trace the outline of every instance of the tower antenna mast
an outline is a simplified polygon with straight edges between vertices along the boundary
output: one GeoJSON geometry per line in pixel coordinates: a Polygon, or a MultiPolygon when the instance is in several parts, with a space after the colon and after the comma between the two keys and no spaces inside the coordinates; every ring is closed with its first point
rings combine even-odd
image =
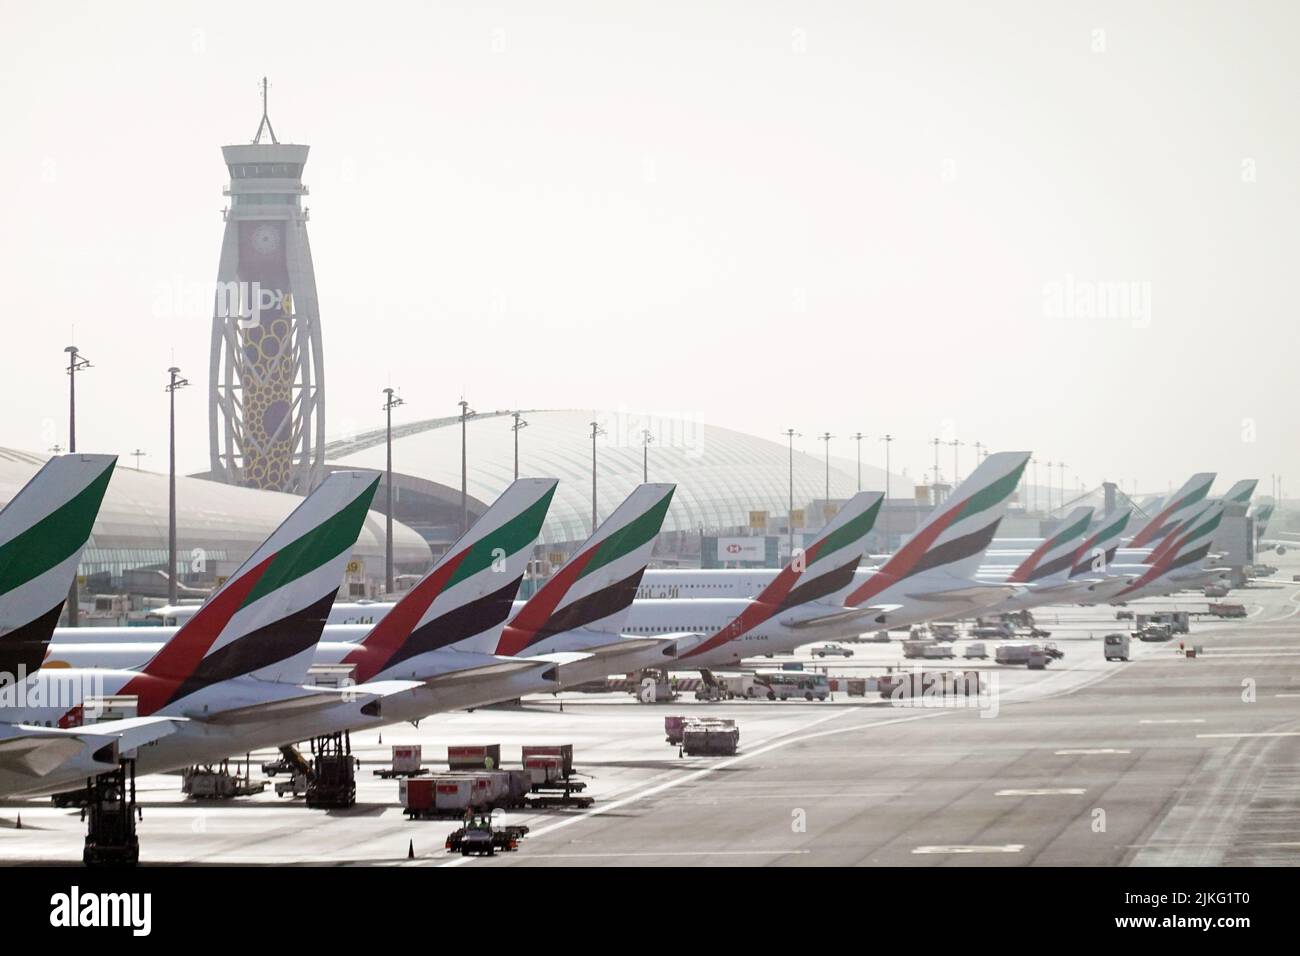
{"type": "Polygon", "coordinates": [[[278,140],[269,119],[268,108],[268,82],[265,75],[262,79],[261,88],[263,107],[263,113],[253,143],[259,145],[264,128],[269,134],[272,144],[278,145],[278,140]]]}

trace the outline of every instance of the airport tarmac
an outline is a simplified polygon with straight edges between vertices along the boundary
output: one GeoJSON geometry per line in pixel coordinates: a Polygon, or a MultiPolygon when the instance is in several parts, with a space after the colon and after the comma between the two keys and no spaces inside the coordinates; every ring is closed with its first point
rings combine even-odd
{"type": "MultiPolygon", "coordinates": [[[[1067,656],[1042,672],[960,660],[927,662],[926,669],[978,669],[993,692],[979,707],[901,706],[874,696],[816,703],[752,701],[696,703],[688,693],[674,703],[647,705],[619,693],[528,698],[520,705],[449,714],[352,736],[353,749],[363,761],[354,809],[322,812],[270,792],[229,802],[195,803],[182,799],[177,776],[157,775],[140,779],[142,862],[199,864],[514,865],[1295,865],[1300,862],[1300,593],[1300,553],[1261,555],[1280,570],[1226,599],[1247,605],[1246,620],[1195,619],[1183,642],[1204,652],[1190,660],[1171,644],[1136,644],[1131,663],[1103,661],[1101,635],[1126,628],[1110,607],[1040,609],[1035,616],[1067,656]],[[426,764],[437,767],[448,744],[501,744],[505,766],[518,765],[520,745],[571,743],[596,805],[589,810],[509,812],[505,820],[532,827],[518,852],[468,860],[442,851],[451,821],[408,821],[397,802],[397,782],[373,776],[397,743],[422,743],[426,764]],[[679,713],[734,717],[741,728],[741,751],[736,757],[684,758],[664,740],[663,717],[679,713]]],[[[0,802],[0,864],[78,862],[85,833],[78,813],[35,799],[0,802]]],[[[860,676],[903,665],[899,644],[854,643],[851,659],[799,660],[835,675],[860,676]]],[[[1206,599],[1193,594],[1141,601],[1130,608],[1204,609],[1206,599]]],[[[275,753],[252,754],[254,778],[275,753]]]]}

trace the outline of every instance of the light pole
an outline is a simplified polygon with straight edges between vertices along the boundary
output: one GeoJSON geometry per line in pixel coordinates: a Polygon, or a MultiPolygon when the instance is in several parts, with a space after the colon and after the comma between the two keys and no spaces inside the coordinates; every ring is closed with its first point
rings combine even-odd
{"type": "Polygon", "coordinates": [[[467,488],[467,420],[478,413],[469,408],[469,404],[463,397],[458,403],[461,410],[460,417],[462,437],[461,500],[462,520],[461,531],[463,535],[468,529],[467,488]]]}
{"type": "MultiPolygon", "coordinates": [[[[63,350],[68,354],[69,360],[67,371],[69,378],[69,441],[68,452],[71,454],[76,452],[76,423],[75,380],[77,371],[92,367],[89,361],[80,355],[78,348],[73,344],[63,350]]],[[[78,583],[75,576],[70,588],[67,600],[69,625],[74,627],[79,626],[79,596],[78,583]]]]}
{"type": "Polygon", "coordinates": [[[788,439],[789,453],[789,484],[788,527],[791,560],[794,553],[793,496],[793,437],[803,437],[790,427],[785,433],[788,439]]]}
{"type": "Polygon", "coordinates": [[[894,439],[891,434],[886,434],[880,440],[885,443],[885,461],[886,483],[885,499],[887,503],[890,496],[890,445],[894,439]]]}
{"type": "Polygon", "coordinates": [[[825,442],[825,491],[823,508],[824,512],[828,509],[830,500],[829,493],[829,472],[830,468],[829,461],[829,442],[834,437],[831,433],[827,432],[817,438],[825,442]]]}
{"type": "Polygon", "coordinates": [[[976,452],[976,460],[977,466],[984,459],[981,453],[981,449],[985,446],[980,442],[978,441],[972,444],[976,452]]]}
{"type": "Polygon", "coordinates": [[[69,441],[68,450],[70,454],[76,453],[76,395],[75,391],[76,371],[92,367],[90,361],[81,356],[78,348],[74,345],[70,345],[63,350],[69,355],[69,362],[67,370],[69,378],[69,441]]]}
{"type": "Polygon", "coordinates": [[[1031,458],[1033,477],[1032,482],[1031,511],[1037,512],[1037,468],[1038,458],[1031,458]]]}
{"type": "Polygon", "coordinates": [[[1047,484],[1046,488],[1047,494],[1047,499],[1046,508],[1043,512],[1045,516],[1050,515],[1052,511],[1052,483],[1051,472],[1054,466],[1053,462],[1047,460],[1046,464],[1047,478],[1046,476],[1047,484]]]}
{"type": "Polygon", "coordinates": [[[147,452],[137,449],[130,453],[136,460],[136,468],[137,472],[140,471],[140,457],[147,456],[147,452]]]}
{"type": "Polygon", "coordinates": [[[386,517],[385,588],[386,594],[392,594],[394,590],[393,525],[394,497],[392,458],[392,429],[391,425],[392,409],[405,403],[392,387],[383,388],[386,403],[381,407],[386,413],[386,517]]]}
{"type": "Polygon", "coordinates": [[[592,456],[592,533],[594,533],[597,526],[598,513],[597,506],[597,454],[596,443],[597,437],[606,433],[596,420],[589,423],[591,428],[592,456]]]}
{"type": "Polygon", "coordinates": [[[857,491],[861,492],[862,488],[861,473],[861,442],[866,436],[859,431],[850,437],[856,442],[857,485],[857,491]]]}
{"type": "Polygon", "coordinates": [[[1059,506],[1064,513],[1065,502],[1064,498],[1065,492],[1064,472],[1067,466],[1064,462],[1058,462],[1060,494],[1059,501],[1059,506]]]}
{"type": "Polygon", "coordinates": [[[642,430],[643,461],[643,483],[648,483],[648,447],[654,441],[654,437],[649,430],[642,430]]]}
{"type": "Polygon", "coordinates": [[[168,369],[169,382],[165,389],[169,395],[169,510],[168,533],[168,605],[176,605],[178,598],[176,572],[177,550],[176,509],[175,425],[175,392],[181,388],[188,386],[188,380],[179,376],[180,369],[173,366],[168,369]]]}
{"type": "Polygon", "coordinates": [[[890,445],[893,439],[891,434],[886,434],[880,440],[885,443],[885,473],[886,483],[885,496],[882,507],[881,517],[885,519],[883,530],[885,549],[888,550],[890,539],[889,516],[888,511],[890,492],[890,445]]]}
{"type": "Polygon", "coordinates": [[[528,426],[528,422],[522,418],[522,414],[519,410],[512,413],[513,422],[512,425],[514,452],[514,478],[517,482],[519,475],[519,431],[528,426]]]}
{"type": "Polygon", "coordinates": [[[940,438],[936,437],[931,442],[934,447],[934,460],[932,490],[933,505],[937,507],[939,503],[938,495],[939,473],[939,449],[942,442],[940,438]]]}
{"type": "Polygon", "coordinates": [[[954,459],[954,472],[953,483],[954,487],[959,483],[960,479],[958,461],[959,463],[959,449],[964,443],[955,439],[949,443],[953,449],[954,459]]]}

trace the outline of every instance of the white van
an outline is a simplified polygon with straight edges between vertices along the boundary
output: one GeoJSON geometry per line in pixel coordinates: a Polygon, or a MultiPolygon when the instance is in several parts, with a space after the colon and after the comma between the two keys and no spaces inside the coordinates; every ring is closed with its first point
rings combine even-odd
{"type": "Polygon", "coordinates": [[[1104,653],[1106,661],[1117,660],[1128,661],[1130,652],[1130,636],[1126,633],[1112,633],[1105,636],[1103,642],[1104,653]]]}

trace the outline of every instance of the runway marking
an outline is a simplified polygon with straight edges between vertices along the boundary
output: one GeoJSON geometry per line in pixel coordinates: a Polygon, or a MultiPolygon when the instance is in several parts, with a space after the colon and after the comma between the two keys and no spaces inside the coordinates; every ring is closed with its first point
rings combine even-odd
{"type": "MultiPolygon", "coordinates": [[[[529,833],[532,839],[621,808],[632,803],[704,777],[716,771],[786,746],[816,738],[884,726],[944,716],[956,712],[952,710],[941,710],[906,717],[881,720],[813,733],[800,733],[800,728],[781,732],[765,739],[756,748],[717,762],[666,782],[649,787],[626,797],[596,806],[586,811],[557,821],[529,833]]],[[[805,729],[853,712],[845,709],[822,716],[806,725],[805,729]]],[[[448,867],[463,865],[473,858],[462,857],[440,865],[448,867]]]]}
{"type": "Polygon", "coordinates": [[[1300,693],[1279,693],[1274,696],[1280,698],[1300,698],[1300,693]]]}
{"type": "Polygon", "coordinates": [[[1229,739],[1244,738],[1264,738],[1287,737],[1295,737],[1300,736],[1300,731],[1294,731],[1290,732],[1251,732],[1229,733],[1214,733],[1196,734],[1197,738],[1225,738],[1229,739]]]}
{"type": "Polygon", "coordinates": [[[996,791],[994,796],[1036,796],[1059,795],[1081,795],[1087,792],[1085,788],[1031,788],[1029,789],[1007,789],[996,791]]]}
{"type": "Polygon", "coordinates": [[[931,845],[915,847],[911,852],[915,855],[928,854],[965,854],[988,853],[1017,853],[1024,849],[1024,844],[1006,844],[1004,845],[931,845]]]}
{"type": "Polygon", "coordinates": [[[558,859],[571,858],[575,859],[596,858],[673,857],[759,856],[806,855],[812,852],[806,849],[794,850],[758,850],[676,851],[645,851],[621,853],[617,852],[567,853],[553,853],[529,854],[528,859],[558,859]]]}
{"type": "Polygon", "coordinates": [[[1127,749],[1104,748],[1086,749],[1080,748],[1078,749],[1065,749],[1055,751],[1055,755],[1089,755],[1122,754],[1131,754],[1131,750],[1127,749]]]}
{"type": "Polygon", "coordinates": [[[1176,718],[1174,719],[1144,719],[1139,721],[1140,724],[1165,725],[1170,724],[1205,723],[1205,719],[1199,718],[1176,718]]]}

